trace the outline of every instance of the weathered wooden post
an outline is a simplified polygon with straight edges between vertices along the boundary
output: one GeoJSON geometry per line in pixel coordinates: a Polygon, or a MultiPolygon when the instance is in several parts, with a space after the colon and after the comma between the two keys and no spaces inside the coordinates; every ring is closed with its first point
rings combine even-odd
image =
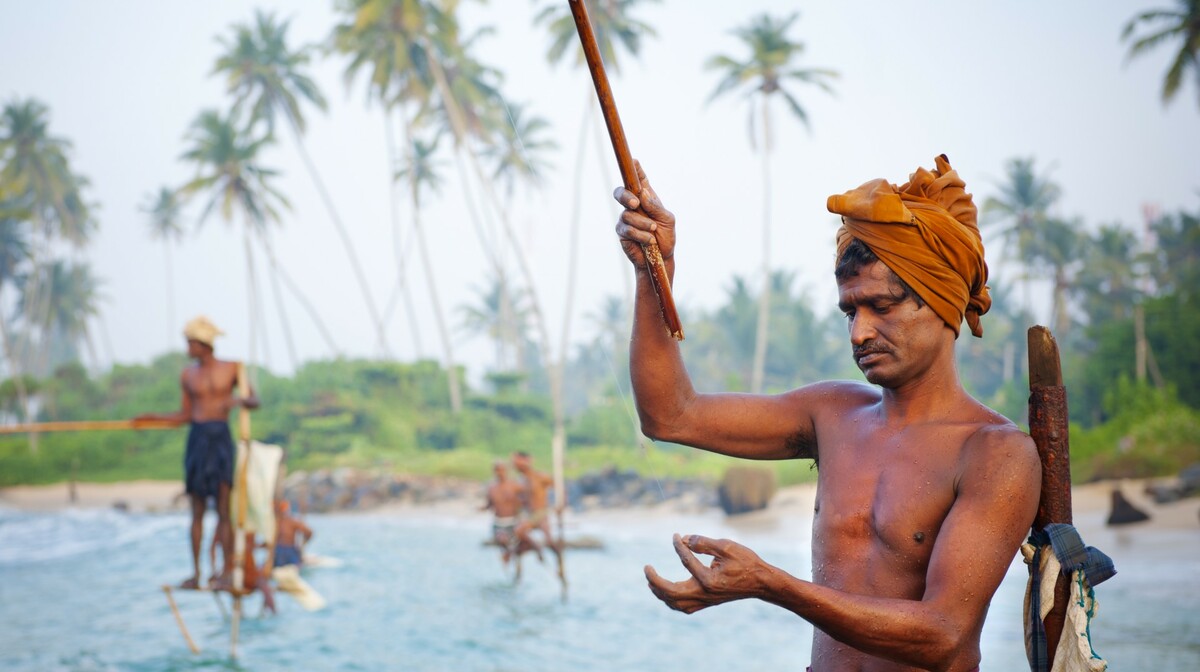
{"type": "MultiPolygon", "coordinates": [[[[1038,450],[1042,467],[1041,491],[1038,509],[1033,525],[1036,532],[1053,523],[1073,524],[1068,431],[1068,412],[1066,391],[1063,382],[1058,346],[1049,329],[1041,326],[1033,326],[1027,332],[1030,395],[1029,400],[1029,430],[1038,450]]],[[[1060,573],[1056,580],[1053,607],[1044,620],[1048,666],[1052,666],[1064,624],[1070,589],[1068,578],[1060,573]]]]}

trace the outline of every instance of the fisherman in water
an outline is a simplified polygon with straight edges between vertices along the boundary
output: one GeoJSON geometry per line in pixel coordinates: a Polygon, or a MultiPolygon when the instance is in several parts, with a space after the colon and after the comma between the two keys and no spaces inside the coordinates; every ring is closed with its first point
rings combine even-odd
{"type": "Polygon", "coordinates": [[[811,670],[818,672],[972,671],[980,665],[980,636],[988,606],[1034,520],[1042,476],[1034,442],[1007,419],[972,398],[963,388],[955,367],[955,343],[964,319],[974,336],[982,336],[980,317],[990,309],[986,266],[972,198],[944,155],[931,171],[919,167],[902,187],[877,179],[828,200],[828,210],[842,216],[834,273],[854,359],[867,382],[825,381],[777,395],[699,394],[692,386],[677,343],[665,330],[640,245],[656,241],[671,275],[675,267],[676,224],[638,167],[642,195],[618,188],[615,197],[625,208],[616,227],[624,250],[638,270],[630,369],[642,429],[646,436],[736,457],[761,460],[810,459],[818,464],[810,581],[793,576],[734,541],[675,535],[674,547],[690,576],[677,583],[665,579],[649,566],[644,569],[652,592],[671,608],[688,613],[740,599],[759,599],[789,610],[814,625],[811,670]],[[713,557],[707,565],[696,554],[713,557]]]}
{"type": "Polygon", "coordinates": [[[523,476],[523,497],[525,505],[524,519],[517,526],[515,532],[522,546],[529,545],[537,554],[539,561],[543,561],[542,547],[532,538],[533,530],[540,530],[547,546],[561,559],[561,550],[555,540],[550,528],[548,505],[549,490],[553,485],[553,478],[547,474],[534,469],[531,456],[527,452],[519,451],[512,454],[513,465],[523,476]]]}
{"type": "Polygon", "coordinates": [[[138,416],[134,421],[163,421],[179,425],[190,423],[184,462],[186,491],[191,501],[192,518],[190,538],[194,573],[179,586],[186,589],[200,588],[200,557],[203,534],[203,519],[210,498],[215,498],[218,517],[217,537],[222,548],[223,570],[209,581],[212,588],[224,591],[232,586],[233,540],[229,501],[235,467],[236,451],[228,423],[229,414],[235,408],[256,409],[260,403],[253,390],[244,398],[235,397],[241,368],[236,362],[218,360],[214,355],[214,340],[223,333],[204,315],[187,322],[184,330],[188,356],[196,361],[179,376],[182,392],[180,409],[170,413],[149,413],[138,416]]]}
{"type": "Polygon", "coordinates": [[[487,500],[482,510],[491,510],[494,516],[492,528],[493,540],[502,550],[501,558],[502,564],[506,567],[520,544],[516,531],[522,507],[523,488],[521,484],[509,478],[506,463],[497,459],[493,464],[494,482],[488,487],[487,500]]]}
{"type": "Polygon", "coordinates": [[[279,567],[287,565],[303,565],[303,547],[313,536],[313,531],[302,521],[290,515],[291,509],[289,501],[285,499],[278,499],[275,504],[276,516],[276,536],[274,560],[274,566],[279,567]]]}

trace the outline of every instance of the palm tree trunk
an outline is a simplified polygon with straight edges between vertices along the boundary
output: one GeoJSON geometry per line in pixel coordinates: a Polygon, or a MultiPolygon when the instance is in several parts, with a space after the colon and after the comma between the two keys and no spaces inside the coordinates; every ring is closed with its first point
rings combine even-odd
{"type": "MultiPolygon", "coordinates": [[[[515,232],[498,198],[494,186],[483,170],[474,151],[469,146],[467,129],[457,102],[452,95],[445,73],[430,44],[426,41],[422,47],[428,57],[435,84],[443,100],[458,145],[466,150],[468,158],[479,182],[483,186],[513,248],[519,268],[528,287],[531,309],[535,319],[542,346],[544,362],[550,377],[552,404],[556,418],[563,412],[561,377],[555,374],[548,327],[542,310],[537,286],[527,259],[520,246],[515,232]]],[[[552,440],[553,469],[555,480],[555,490],[559,507],[563,504],[562,496],[565,441],[565,434],[562,441],[552,440]]]]}
{"type": "Polygon", "coordinates": [[[318,330],[330,351],[334,357],[342,357],[342,351],[338,348],[322,318],[298,286],[290,277],[282,266],[277,266],[278,277],[283,280],[284,286],[292,295],[295,300],[299,303],[318,330]]]}
{"type": "Polygon", "coordinates": [[[172,263],[169,238],[163,237],[166,266],[165,270],[166,280],[165,284],[167,303],[167,315],[168,329],[167,333],[168,337],[167,346],[168,351],[172,350],[176,344],[175,332],[176,328],[174,309],[174,299],[172,263]]]}
{"type": "Polygon", "coordinates": [[[383,323],[378,312],[360,262],[348,233],[317,170],[306,150],[295,120],[288,116],[290,125],[298,151],[315,185],[323,203],[333,222],[349,258],[377,335],[379,351],[382,356],[388,357],[389,353],[383,323]]]}
{"type": "Polygon", "coordinates": [[[762,169],[763,173],[763,282],[759,299],[754,353],[751,378],[751,393],[758,394],[763,390],[765,371],[765,363],[768,347],[769,320],[771,291],[770,255],[771,223],[770,153],[772,144],[769,108],[769,99],[765,94],[762,99],[763,143],[762,169]]]}
{"type": "MultiPolygon", "coordinates": [[[[389,196],[390,214],[393,231],[393,239],[397,270],[397,289],[403,302],[417,360],[422,357],[423,349],[407,276],[408,263],[404,248],[399,213],[399,198],[396,192],[395,180],[393,174],[397,165],[394,136],[390,116],[391,106],[384,106],[385,132],[389,163],[389,196]]],[[[411,124],[407,116],[402,111],[400,115],[404,122],[406,146],[411,146],[411,124]]]]}
{"type": "MultiPolygon", "coordinates": [[[[634,311],[634,274],[628,272],[628,260],[618,246],[613,246],[612,258],[618,263],[618,271],[617,276],[621,278],[624,302],[628,309],[627,321],[632,322],[634,311]]],[[[611,164],[606,163],[605,159],[611,150],[607,144],[608,138],[606,129],[601,115],[591,117],[591,124],[594,131],[594,139],[597,160],[600,164],[600,175],[610,175],[611,164]]],[[[589,86],[587,92],[587,107],[585,111],[585,124],[592,111],[599,108],[600,104],[593,88],[589,86]]],[[[616,205],[615,201],[608,201],[611,209],[616,205]]],[[[620,212],[614,209],[614,221],[620,212]]]]}
{"type": "Polygon", "coordinates": [[[413,206],[413,227],[417,240],[419,252],[425,272],[435,315],[435,320],[443,347],[449,384],[450,401],[452,412],[459,413],[462,408],[462,399],[453,351],[453,345],[442,310],[427,244],[420,220],[420,204],[418,186],[415,178],[410,180],[411,195],[413,206]]]}
{"type": "Polygon", "coordinates": [[[246,284],[247,296],[248,321],[247,326],[249,348],[247,354],[247,369],[252,368],[257,362],[257,351],[258,341],[256,337],[260,325],[258,305],[258,292],[257,279],[255,270],[249,223],[244,227],[244,245],[247,267],[247,280],[246,284]]]}
{"type": "Polygon", "coordinates": [[[277,261],[272,246],[264,233],[260,237],[260,241],[267,256],[270,267],[270,281],[285,338],[285,343],[288,351],[290,364],[293,371],[297,370],[298,363],[292,330],[287,316],[282,293],[279,286],[279,274],[277,261]]]}
{"type": "Polygon", "coordinates": [[[1135,305],[1134,310],[1135,348],[1135,378],[1138,383],[1144,383],[1146,379],[1147,367],[1147,354],[1148,350],[1147,341],[1145,334],[1145,325],[1144,308],[1140,303],[1135,305]]]}

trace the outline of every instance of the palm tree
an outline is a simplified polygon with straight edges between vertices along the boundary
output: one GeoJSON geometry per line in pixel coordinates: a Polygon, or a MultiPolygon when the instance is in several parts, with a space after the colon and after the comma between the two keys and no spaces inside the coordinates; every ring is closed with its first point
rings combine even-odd
{"type": "Polygon", "coordinates": [[[421,222],[422,193],[436,192],[441,183],[437,165],[434,160],[438,144],[438,137],[430,142],[415,139],[409,155],[409,163],[396,172],[396,179],[407,179],[413,206],[413,226],[433,305],[436,323],[442,343],[448,377],[451,407],[454,414],[462,410],[462,395],[453,350],[453,345],[442,309],[434,277],[432,263],[421,222]]]}
{"type": "Polygon", "coordinates": [[[1150,32],[1135,38],[1130,47],[1128,57],[1133,59],[1171,39],[1179,38],[1182,42],[1163,81],[1162,100],[1164,105],[1170,103],[1178,92],[1189,67],[1200,95],[1200,0],[1176,0],[1177,9],[1158,9],[1142,12],[1129,21],[1122,32],[1122,40],[1130,40],[1140,24],[1145,24],[1150,32]]]}
{"type": "MultiPolygon", "coordinates": [[[[617,45],[621,46],[631,55],[635,56],[639,54],[643,38],[657,36],[652,26],[631,16],[632,11],[638,4],[648,4],[658,0],[585,0],[599,49],[607,71],[613,74],[620,74],[620,61],[617,56],[617,45]]],[[[553,3],[543,9],[535,18],[535,24],[545,24],[551,37],[551,43],[546,55],[548,62],[559,63],[570,50],[576,55],[574,66],[579,67],[585,64],[582,48],[578,48],[576,27],[569,7],[564,3],[553,3]]]]}
{"type": "Polygon", "coordinates": [[[493,162],[494,168],[491,177],[493,181],[502,185],[506,194],[511,198],[517,184],[523,182],[532,187],[540,187],[544,181],[544,174],[551,166],[541,155],[558,147],[552,139],[542,137],[551,127],[544,118],[528,113],[525,105],[513,103],[508,105],[505,123],[498,125],[494,144],[485,147],[482,152],[484,158],[493,162]]]}
{"type": "Polygon", "coordinates": [[[150,233],[151,237],[162,241],[164,247],[166,280],[168,339],[168,347],[173,347],[177,340],[174,306],[173,271],[171,252],[172,245],[182,239],[184,231],[181,219],[182,205],[179,201],[178,193],[173,189],[163,186],[155,193],[148,196],[142,210],[149,215],[150,233]]]}
{"type": "Polygon", "coordinates": [[[1083,262],[1075,288],[1076,293],[1081,295],[1084,311],[1092,324],[1129,319],[1132,307],[1140,300],[1139,283],[1141,272],[1137,237],[1133,232],[1119,225],[1100,226],[1095,236],[1087,238],[1084,242],[1083,262]]]}
{"type": "Polygon", "coordinates": [[[1075,274],[1080,264],[1084,239],[1079,232],[1084,225],[1078,220],[1070,221],[1052,217],[1046,219],[1037,227],[1030,258],[1030,267],[1048,274],[1052,290],[1052,301],[1050,329],[1061,338],[1065,336],[1071,323],[1068,307],[1068,294],[1073,291],[1075,284],[1075,274]]]}
{"type": "MultiPolygon", "coordinates": [[[[42,272],[54,242],[60,240],[77,249],[85,245],[96,224],[82,193],[89,181],[72,171],[68,158],[70,141],[49,134],[48,107],[34,99],[14,100],[5,105],[0,115],[0,186],[7,216],[32,223],[35,235],[29,248],[35,274],[42,272]]],[[[33,332],[27,328],[22,355],[18,356],[10,349],[10,363],[14,365],[12,374],[18,382],[23,374],[21,363],[29,364],[35,359],[44,359],[50,341],[42,337],[36,354],[31,349],[33,332]]],[[[22,296],[27,327],[45,322],[47,313],[51,310],[53,296],[22,296]]],[[[46,291],[51,285],[45,282],[26,283],[36,291],[46,291]]],[[[37,451],[37,435],[30,434],[31,451],[37,451]]],[[[30,419],[26,398],[22,402],[25,419],[30,419]]]]}
{"type": "Polygon", "coordinates": [[[19,282],[26,283],[43,282],[49,286],[40,291],[33,291],[27,286],[21,297],[38,296],[52,297],[50,310],[46,312],[44,321],[36,325],[41,333],[45,334],[50,346],[45,351],[46,360],[42,362],[42,367],[48,372],[60,363],[77,359],[77,346],[81,341],[85,344],[94,363],[98,361],[88,325],[89,320],[99,315],[99,284],[86,264],[70,264],[60,259],[49,263],[44,271],[24,276],[19,282]]]}
{"type": "MultiPolygon", "coordinates": [[[[635,58],[639,55],[644,39],[658,35],[651,25],[636,18],[632,14],[639,4],[647,4],[658,0],[585,0],[597,44],[608,73],[619,76],[622,60],[621,51],[635,58]]],[[[589,80],[584,93],[586,101],[580,127],[576,156],[572,214],[568,252],[568,292],[566,298],[567,309],[564,313],[564,350],[571,321],[578,251],[578,230],[581,222],[582,176],[588,126],[592,124],[599,138],[602,133],[599,116],[591,116],[599,106],[589,80]]],[[[553,65],[560,63],[570,54],[574,54],[573,65],[577,69],[585,65],[586,61],[578,42],[577,29],[571,12],[567,4],[555,2],[544,8],[535,18],[534,23],[545,25],[552,41],[545,57],[553,65]]],[[[598,141],[596,157],[602,166],[601,173],[605,173],[604,166],[612,167],[604,155],[603,142],[598,141]]],[[[632,298],[631,275],[622,273],[627,297],[632,298]]]]}
{"type": "Polygon", "coordinates": [[[291,50],[287,43],[288,21],[279,21],[272,14],[256,11],[254,25],[234,24],[232,38],[218,38],[225,51],[217,60],[212,74],[225,74],[228,92],[235,97],[235,110],[249,104],[253,120],[263,120],[272,133],[278,116],[285,118],[292,133],[297,150],[338,233],[350,261],[376,332],[380,352],[386,354],[387,348],[384,327],[350,236],[303,142],[306,124],[301,105],[306,102],[325,112],[328,106],[325,98],[315,83],[302,69],[310,62],[312,47],[291,50]]]}
{"type": "MultiPolygon", "coordinates": [[[[549,123],[536,115],[527,114],[525,107],[515,103],[510,105],[501,100],[507,123],[498,124],[493,135],[494,143],[483,148],[483,157],[493,163],[492,181],[503,186],[507,199],[506,208],[511,209],[512,201],[517,185],[522,183],[531,188],[540,188],[549,164],[541,155],[557,147],[555,141],[541,137],[549,128],[549,123]]],[[[578,228],[574,225],[571,230],[570,257],[568,261],[569,270],[563,330],[560,343],[558,372],[565,366],[569,336],[569,318],[572,308],[575,284],[575,252],[577,248],[578,228]]],[[[504,294],[500,307],[506,322],[515,323],[514,309],[524,311],[519,320],[526,325],[529,320],[528,310],[509,301],[509,294],[504,294]]],[[[508,283],[508,269],[497,259],[495,272],[503,283],[508,283]]],[[[518,358],[523,354],[523,344],[526,337],[523,332],[516,346],[518,358]]]]}
{"type": "Polygon", "coordinates": [[[0,183],[8,184],[13,196],[21,197],[39,233],[45,240],[60,239],[76,247],[84,246],[95,227],[89,208],[82,198],[82,189],[88,185],[87,179],[72,172],[67,156],[71,146],[69,141],[50,135],[48,128],[48,108],[36,99],[9,102],[0,114],[0,157],[4,158],[0,170],[0,183]]]}
{"type": "Polygon", "coordinates": [[[1028,310],[1030,302],[1029,268],[1036,253],[1038,229],[1047,219],[1049,211],[1056,203],[1061,193],[1059,186],[1046,175],[1037,173],[1032,157],[1010,159],[1005,168],[1005,181],[999,184],[999,195],[986,198],[982,212],[984,225],[998,226],[1003,243],[1005,255],[1023,269],[1025,294],[1024,307],[1028,310]]]}
{"type": "Polygon", "coordinates": [[[213,109],[199,113],[189,132],[191,147],[181,157],[196,164],[197,175],[180,190],[185,195],[209,194],[197,223],[202,226],[215,209],[219,209],[221,217],[227,224],[232,224],[237,213],[241,215],[247,267],[250,357],[255,351],[255,325],[259,324],[258,314],[261,303],[254,266],[252,239],[256,236],[263,243],[274,266],[274,257],[266,238],[268,223],[280,221],[278,206],[290,207],[285,197],[268,182],[277,173],[258,164],[260,151],[273,140],[269,133],[254,138],[251,126],[242,126],[236,110],[223,117],[213,109]]]}
{"type": "Polygon", "coordinates": [[[770,154],[773,148],[771,102],[776,97],[782,97],[795,117],[809,128],[808,115],[796,96],[786,87],[791,82],[810,84],[832,93],[830,81],[839,75],[831,70],[796,67],[795,62],[804,50],[803,42],[793,40],[786,35],[800,15],[795,13],[783,19],[764,14],[752,19],[748,24],[733,31],[749,50],[749,56],[743,60],[724,55],[713,56],[706,64],[706,69],[719,71],[723,76],[708,101],[743,87],[750,102],[749,117],[752,147],[758,144],[755,135],[755,103],[757,98],[762,128],[761,144],[763,179],[763,248],[762,291],[759,297],[754,356],[751,379],[751,392],[760,393],[763,386],[769,327],[771,274],[770,267],[770,154]]]}
{"type": "MultiPolygon", "coordinates": [[[[0,294],[7,285],[15,285],[22,272],[23,265],[32,257],[21,219],[10,214],[16,209],[0,198],[0,294]]],[[[16,357],[11,328],[8,322],[7,311],[0,309],[0,333],[10,376],[14,383],[25,422],[31,422],[27,393],[23,374],[16,357]]],[[[37,435],[30,435],[32,440],[37,435]]]]}
{"type": "Polygon", "coordinates": [[[462,327],[470,333],[484,335],[494,342],[496,353],[496,372],[523,371],[522,349],[527,338],[528,324],[528,312],[519,293],[513,291],[506,275],[490,273],[487,284],[481,289],[476,289],[477,303],[460,307],[462,327]]]}
{"type": "Polygon", "coordinates": [[[390,315],[397,294],[403,299],[417,354],[422,350],[406,277],[408,264],[399,215],[399,199],[392,173],[399,164],[393,130],[392,113],[399,110],[405,131],[405,147],[413,143],[413,121],[428,105],[433,85],[426,59],[426,52],[415,37],[425,23],[424,15],[427,5],[423,0],[343,0],[336,5],[346,16],[345,22],[336,25],[328,41],[328,49],[348,56],[350,60],[343,74],[348,88],[362,71],[368,78],[368,102],[377,100],[381,103],[388,154],[390,216],[392,224],[396,267],[396,285],[386,313],[390,315]]]}

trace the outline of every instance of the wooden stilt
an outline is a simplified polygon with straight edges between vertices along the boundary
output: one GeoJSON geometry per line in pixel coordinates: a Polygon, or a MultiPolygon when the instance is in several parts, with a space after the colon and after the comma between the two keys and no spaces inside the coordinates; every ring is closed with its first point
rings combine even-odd
{"type": "Polygon", "coordinates": [[[162,587],[173,615],[182,634],[192,654],[197,654],[201,651],[194,642],[187,629],[173,597],[171,585],[164,585],[162,587]]]}
{"type": "Polygon", "coordinates": [[[231,658],[236,658],[239,634],[239,629],[242,612],[242,597],[238,595],[234,595],[233,600],[231,630],[231,658]]]}
{"type": "MultiPolygon", "coordinates": [[[[1033,529],[1040,530],[1050,523],[1073,523],[1069,453],[1067,397],[1061,370],[1058,346],[1051,332],[1046,327],[1034,326],[1027,331],[1030,394],[1029,405],[1029,419],[1030,433],[1037,447],[1042,466],[1041,495],[1033,529]]],[[[1068,577],[1059,574],[1056,582],[1053,607],[1044,620],[1048,666],[1052,666],[1064,625],[1070,590],[1068,577]]]]}
{"type": "Polygon", "coordinates": [[[213,591],[212,593],[216,604],[221,615],[223,622],[229,622],[230,618],[229,614],[220,597],[220,591],[213,591]]]}

